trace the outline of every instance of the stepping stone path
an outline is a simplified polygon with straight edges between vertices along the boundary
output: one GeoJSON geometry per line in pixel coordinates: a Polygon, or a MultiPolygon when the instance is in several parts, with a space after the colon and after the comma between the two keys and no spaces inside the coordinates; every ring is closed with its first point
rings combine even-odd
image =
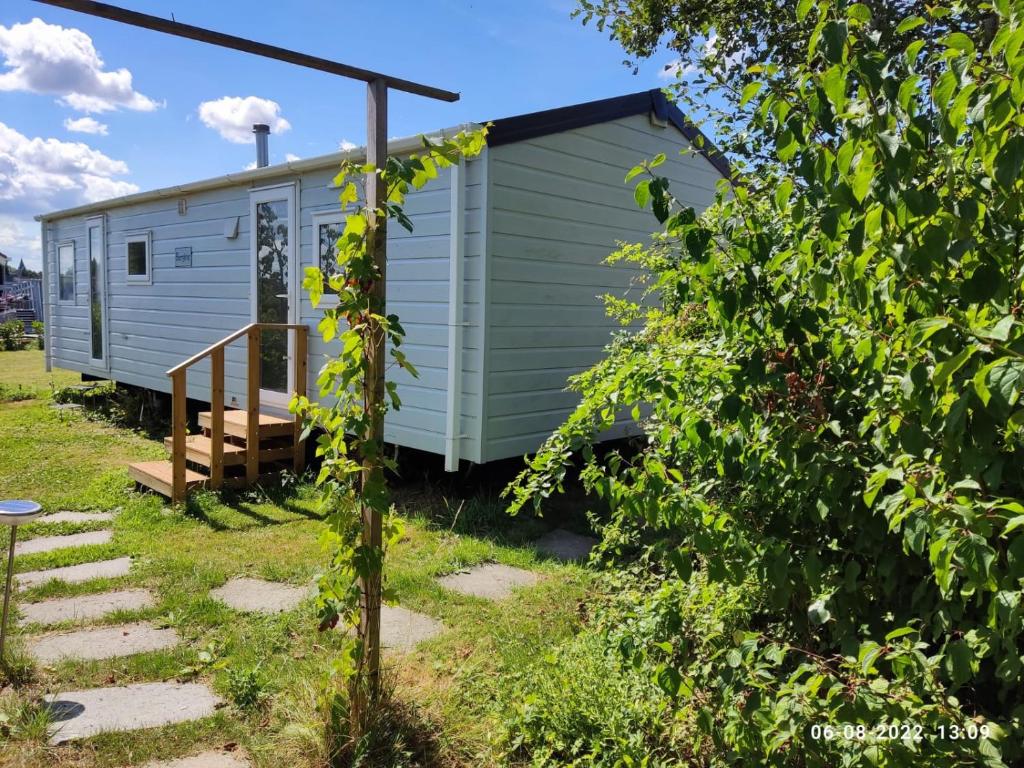
{"type": "Polygon", "coordinates": [[[82,523],[105,522],[112,520],[114,517],[114,513],[104,512],[90,513],[70,511],[62,511],[56,513],[45,515],[35,521],[37,524],[56,523],[82,523]]]}
{"type": "Polygon", "coordinates": [[[311,593],[310,587],[298,587],[277,582],[273,582],[250,578],[234,578],[210,593],[212,597],[223,602],[233,609],[242,612],[254,612],[270,614],[291,610],[311,593]]]}
{"type": "Polygon", "coordinates": [[[19,542],[15,546],[15,552],[16,556],[48,552],[71,547],[106,544],[112,540],[113,532],[109,530],[96,531],[66,535],[40,537],[19,542]]]}
{"type": "Polygon", "coordinates": [[[593,547],[597,544],[597,540],[591,537],[581,535],[562,529],[555,529],[546,534],[535,542],[536,550],[562,561],[573,561],[588,558],[593,547]]]}
{"type": "Polygon", "coordinates": [[[496,600],[509,596],[514,588],[535,585],[539,579],[538,575],[530,571],[495,563],[488,563],[439,578],[439,583],[446,588],[468,595],[487,599],[496,600]]]}
{"type": "Polygon", "coordinates": [[[148,763],[142,768],[250,768],[250,763],[242,757],[233,753],[223,752],[206,752],[189,757],[167,761],[157,761],[148,763]]]}
{"type": "Polygon", "coordinates": [[[404,652],[413,650],[419,643],[435,636],[444,630],[444,624],[431,617],[397,606],[383,605],[381,611],[381,643],[382,647],[404,652]]]}
{"type": "Polygon", "coordinates": [[[207,686],[195,683],[144,683],[125,686],[66,692],[45,697],[55,726],[49,741],[55,745],[112,731],[126,731],[163,726],[208,717],[223,703],[207,686]]]}
{"type": "Polygon", "coordinates": [[[28,652],[38,661],[45,664],[67,659],[95,660],[120,657],[170,648],[179,644],[179,637],[174,629],[157,627],[147,622],[103,627],[46,635],[27,640],[28,652]]]}
{"type": "Polygon", "coordinates": [[[22,615],[20,623],[23,625],[32,623],[51,624],[67,621],[79,621],[99,618],[115,611],[124,610],[136,610],[153,607],[156,598],[146,589],[133,589],[67,598],[52,599],[18,606],[22,615]]]}
{"type": "Polygon", "coordinates": [[[69,584],[80,583],[101,578],[114,578],[128,575],[132,562],[130,557],[122,557],[115,559],[66,567],[20,573],[15,575],[20,591],[44,584],[51,580],[59,580],[69,584]]]}
{"type": "MultiPolygon", "coordinates": [[[[50,744],[59,744],[109,731],[126,731],[167,725],[207,717],[223,702],[204,684],[143,683],[131,685],[51,694],[45,698],[53,720],[50,744]]],[[[123,625],[92,627],[25,638],[28,651],[38,661],[45,664],[68,658],[94,660],[121,657],[175,647],[181,641],[175,629],[160,628],[146,621],[123,625]]],[[[148,608],[157,603],[153,595],[145,589],[130,589],[49,600],[19,606],[22,614],[21,624],[46,624],[99,618],[115,611],[148,608]]],[[[55,580],[71,584],[124,576],[131,570],[132,558],[125,557],[16,575],[20,591],[55,580]]],[[[78,534],[42,537],[21,542],[17,552],[22,555],[111,542],[113,531],[103,530],[78,534]]],[[[225,753],[212,753],[165,764],[179,768],[247,768],[248,763],[225,753]]],[[[40,522],[86,523],[112,520],[113,513],[92,514],[66,511],[41,518],[40,522]]]]}
{"type": "MultiPolygon", "coordinates": [[[[413,650],[418,644],[443,632],[445,628],[441,622],[429,616],[398,606],[381,605],[381,647],[404,653],[413,650]]],[[[350,626],[338,624],[347,634],[354,634],[354,629],[350,626]]]]}

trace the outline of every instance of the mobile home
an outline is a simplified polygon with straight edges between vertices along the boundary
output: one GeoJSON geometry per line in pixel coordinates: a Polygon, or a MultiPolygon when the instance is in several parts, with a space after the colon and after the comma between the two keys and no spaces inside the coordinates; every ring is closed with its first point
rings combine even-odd
{"type": "MultiPolygon", "coordinates": [[[[387,441],[443,455],[450,470],[463,461],[483,463],[534,451],[577,401],[565,388],[567,378],[597,361],[616,324],[605,315],[601,295],[630,291],[634,270],[602,263],[618,242],[645,240],[653,227],[649,212],[638,211],[623,177],[631,166],[662,151],[669,157],[660,170],[671,179],[673,194],[699,209],[706,207],[728,166],[662,92],[656,90],[493,121],[483,154],[447,171],[407,199],[414,230],[388,228],[388,301],[407,331],[406,354],[419,370],[419,378],[396,374],[403,407],[386,418],[387,441]]],[[[343,157],[359,158],[359,150],[288,162],[41,215],[47,306],[47,364],[168,393],[178,379],[167,372],[252,323],[274,323],[310,329],[309,334],[267,330],[256,354],[251,333],[194,360],[181,386],[190,398],[228,408],[227,419],[205,415],[206,434],[188,445],[189,484],[202,482],[212,438],[225,434],[232,460],[258,470],[259,458],[244,453],[246,413],[255,393],[260,437],[293,435],[285,405],[294,390],[316,393],[316,372],[331,349],[315,332],[320,315],[300,288],[305,267],[329,264],[342,213],[332,180],[343,157]],[[223,366],[223,391],[218,387],[216,366],[223,366]],[[256,366],[258,384],[246,376],[256,366]]],[[[166,492],[169,484],[145,478],[171,471],[154,465],[134,473],[139,480],[166,492]]],[[[416,151],[416,138],[390,142],[391,154],[416,151]]],[[[624,420],[608,437],[624,435],[636,427],[624,420]]]]}

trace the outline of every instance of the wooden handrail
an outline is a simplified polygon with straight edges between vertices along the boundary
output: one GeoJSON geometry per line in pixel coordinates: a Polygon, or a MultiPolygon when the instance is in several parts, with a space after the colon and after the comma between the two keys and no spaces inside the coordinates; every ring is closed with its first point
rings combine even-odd
{"type": "Polygon", "coordinates": [[[262,330],[298,330],[309,326],[298,324],[251,323],[211,345],[165,372],[167,376],[172,376],[179,371],[190,367],[211,354],[218,348],[222,348],[245,335],[249,334],[252,330],[258,328],[262,330]]]}
{"type": "MultiPolygon", "coordinates": [[[[244,336],[248,339],[247,363],[246,482],[250,485],[258,480],[260,449],[259,419],[260,411],[260,355],[262,335],[264,330],[295,331],[293,374],[296,396],[306,395],[308,326],[300,324],[251,323],[208,347],[167,371],[172,383],[172,502],[184,501],[186,493],[186,426],[187,376],[188,368],[207,357],[211,357],[210,487],[218,490],[223,484],[224,414],[224,381],[225,377],[224,350],[228,344],[244,336]]],[[[297,418],[294,425],[293,470],[299,474],[304,467],[304,451],[300,439],[302,429],[297,418]]]]}

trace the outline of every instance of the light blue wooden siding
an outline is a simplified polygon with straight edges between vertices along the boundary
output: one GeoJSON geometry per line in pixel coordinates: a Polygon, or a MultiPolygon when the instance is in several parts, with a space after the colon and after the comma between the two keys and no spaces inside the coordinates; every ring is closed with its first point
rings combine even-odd
{"type": "MultiPolygon", "coordinates": [[[[48,223],[49,286],[53,323],[53,365],[168,393],[166,370],[251,321],[249,187],[238,185],[188,195],[187,214],[180,216],[175,198],[110,209],[106,213],[109,313],[109,368],[97,368],[89,362],[88,267],[84,216],[63,219],[48,223]],[[149,231],[153,250],[153,284],[129,284],[126,279],[126,234],[149,231]],[[73,306],[57,302],[56,248],[69,239],[76,244],[76,301],[73,306]],[[192,247],[192,268],[175,267],[175,247],[192,247]],[[239,217],[238,237],[230,240],[224,234],[226,221],[239,217]]],[[[399,315],[407,333],[405,353],[421,374],[416,380],[394,367],[388,374],[398,381],[403,407],[385,420],[388,441],[443,454],[446,416],[451,189],[447,172],[423,189],[410,195],[406,209],[415,226],[412,234],[392,222],[389,227],[389,311],[399,315]]],[[[479,458],[479,382],[482,359],[482,310],[480,300],[482,186],[479,168],[472,162],[467,173],[464,330],[462,427],[464,458],[479,458]]],[[[297,194],[300,277],[316,258],[312,228],[313,213],[338,210],[338,190],[330,186],[334,169],[303,173],[297,194]]],[[[326,355],[337,352],[336,344],[324,345],[316,329],[323,312],[314,310],[305,291],[300,291],[299,321],[311,326],[308,393],[317,395],[316,378],[326,355]]],[[[245,405],[245,342],[241,339],[227,348],[225,401],[240,408],[245,405]]],[[[188,396],[205,402],[209,399],[209,361],[203,361],[189,369],[188,396]]],[[[293,182],[294,176],[261,183],[260,187],[293,182]]]]}
{"type": "MultiPolygon", "coordinates": [[[[404,208],[414,223],[411,234],[395,222],[388,223],[388,311],[398,315],[407,335],[402,349],[419,374],[418,379],[393,366],[387,376],[397,382],[402,408],[387,415],[384,435],[389,442],[436,453],[444,453],[447,379],[451,201],[451,174],[446,171],[422,189],[410,195],[404,208]]],[[[477,171],[471,162],[467,176],[464,320],[471,325],[464,329],[462,432],[471,436],[464,441],[465,459],[480,452],[473,402],[479,395],[477,384],[480,361],[481,313],[479,301],[480,225],[483,188],[477,171]]],[[[312,214],[338,210],[338,190],[329,185],[335,173],[326,171],[304,176],[301,197],[303,214],[300,251],[303,270],[315,263],[316,253],[312,223],[312,214]]],[[[322,315],[303,294],[300,320],[313,328],[310,345],[311,393],[316,393],[316,377],[327,356],[338,354],[338,341],[324,345],[315,329],[322,315]]]]}
{"type": "MultiPolygon", "coordinates": [[[[617,325],[605,312],[601,294],[627,295],[636,272],[627,266],[602,264],[619,242],[647,242],[657,223],[649,212],[638,211],[624,177],[628,170],[642,160],[664,151],[669,159],[658,171],[670,179],[673,194],[701,210],[711,202],[719,175],[705,158],[677,154],[689,145],[674,127],[654,127],[646,116],[634,116],[491,149],[490,188],[489,280],[486,290],[488,339],[483,462],[534,452],[548,434],[564,420],[579,398],[565,389],[567,378],[597,362],[617,325]]],[[[626,434],[632,426],[625,418],[608,437],[626,434]]]]}

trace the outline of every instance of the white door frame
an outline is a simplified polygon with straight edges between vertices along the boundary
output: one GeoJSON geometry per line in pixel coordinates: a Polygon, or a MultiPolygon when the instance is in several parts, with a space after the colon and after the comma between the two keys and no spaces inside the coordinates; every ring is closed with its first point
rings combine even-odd
{"type": "MultiPolygon", "coordinates": [[[[297,181],[286,184],[250,189],[250,303],[251,307],[250,316],[253,323],[257,321],[257,269],[256,265],[257,247],[257,204],[285,200],[288,208],[288,245],[287,252],[288,276],[286,281],[288,296],[288,323],[295,324],[299,315],[298,270],[298,241],[301,233],[297,207],[297,181]]],[[[287,391],[283,393],[260,388],[261,404],[286,409],[294,391],[294,367],[292,363],[294,355],[294,345],[291,333],[288,333],[287,391]]]]}

